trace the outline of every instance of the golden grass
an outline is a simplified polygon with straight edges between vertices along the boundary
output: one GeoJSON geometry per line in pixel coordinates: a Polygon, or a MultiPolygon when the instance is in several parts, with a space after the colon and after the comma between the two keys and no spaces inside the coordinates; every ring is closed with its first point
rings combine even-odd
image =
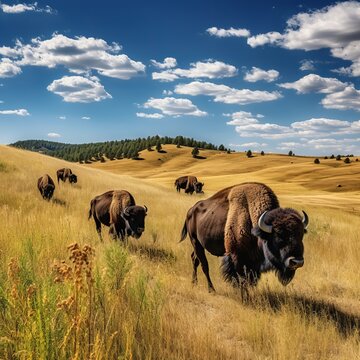
{"type": "Polygon", "coordinates": [[[143,161],[120,160],[87,166],[69,163],[37,154],[0,146],[0,162],[7,171],[0,171],[0,358],[45,359],[93,358],[166,359],[359,359],[360,293],[358,263],[360,252],[358,229],[359,189],[327,191],[316,182],[329,176],[326,185],[332,187],[334,170],[339,177],[335,182],[346,184],[358,176],[358,163],[347,165],[338,162],[319,169],[312,159],[272,155],[247,159],[244,154],[222,154],[218,152],[203,152],[204,160],[192,160],[188,148],[177,149],[167,145],[165,154],[143,153],[150,158],[143,161]],[[187,209],[200,199],[223,187],[245,181],[263,181],[275,189],[282,205],[306,210],[310,217],[309,231],[305,239],[305,264],[288,287],[283,288],[272,274],[266,274],[244,302],[239,293],[223,282],[219,273],[219,259],[208,255],[211,275],[217,294],[208,294],[204,276],[199,268],[199,286],[191,286],[191,247],[188,239],[179,245],[180,233],[187,209]],[[126,189],[133,194],[137,203],[146,205],[149,209],[144,236],[137,240],[130,240],[128,249],[112,242],[103,227],[104,243],[99,242],[93,222],[87,220],[90,198],[109,189],[126,189]],[[73,309],[69,312],[57,308],[58,303],[67,299],[75,290],[72,282],[54,283],[53,262],[64,260],[71,266],[67,246],[75,242],[81,246],[88,244],[95,249],[91,288],[84,286],[77,320],[73,309]],[[53,202],[43,201],[36,187],[37,178],[46,173],[55,178],[56,168],[71,167],[80,181],[74,186],[62,183],[56,188],[53,202]],[[174,179],[185,172],[193,174],[204,180],[206,194],[202,196],[177,194],[173,186],[174,179]],[[68,330],[77,324],[77,347],[75,347],[75,331],[68,330]],[[8,264],[12,261],[14,270],[8,274],[8,264]]]}

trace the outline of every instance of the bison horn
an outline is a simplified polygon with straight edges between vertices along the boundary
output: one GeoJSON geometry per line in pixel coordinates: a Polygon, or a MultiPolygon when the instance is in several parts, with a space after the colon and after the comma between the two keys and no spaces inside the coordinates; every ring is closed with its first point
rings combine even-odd
{"type": "Polygon", "coordinates": [[[204,182],[203,181],[202,186],[204,186],[204,182]]]}
{"type": "Polygon", "coordinates": [[[261,230],[267,233],[271,233],[272,231],[272,226],[265,223],[265,217],[268,211],[264,211],[266,212],[263,212],[258,221],[258,225],[261,230]]]}
{"type": "Polygon", "coordinates": [[[302,222],[303,222],[304,228],[305,229],[306,229],[309,223],[309,218],[305,211],[302,211],[304,215],[302,222]]]}
{"type": "Polygon", "coordinates": [[[130,216],[129,212],[128,211],[128,207],[126,207],[123,212],[125,214],[123,215],[130,216]]]}
{"type": "Polygon", "coordinates": [[[145,210],[145,212],[146,214],[148,210],[146,206],[145,205],[143,206],[145,210]]]}

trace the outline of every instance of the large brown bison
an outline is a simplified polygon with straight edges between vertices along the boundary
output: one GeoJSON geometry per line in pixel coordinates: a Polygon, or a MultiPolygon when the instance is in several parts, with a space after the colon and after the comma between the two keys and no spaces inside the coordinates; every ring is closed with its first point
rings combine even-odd
{"type": "Polygon", "coordinates": [[[91,200],[89,214],[89,219],[93,216],[100,239],[102,240],[101,231],[101,224],[103,224],[110,227],[109,234],[114,238],[119,238],[124,241],[125,236],[132,236],[139,239],[145,228],[145,217],[147,214],[147,210],[146,206],[136,206],[134,198],[128,191],[122,190],[111,190],[97,196],[91,200]]]}
{"type": "Polygon", "coordinates": [[[294,209],[280,207],[277,197],[269,187],[260,183],[245,183],[223,189],[207,199],[198,202],[188,211],[181,236],[181,242],[185,239],[188,233],[194,249],[191,255],[193,266],[193,283],[197,283],[197,268],[200,263],[207,279],[209,291],[214,290],[209,274],[209,268],[205,253],[205,249],[213,255],[222,257],[222,272],[225,280],[244,287],[248,285],[255,285],[263,272],[274,270],[282,284],[287,285],[293,278],[297,268],[303,266],[303,244],[302,240],[308,224],[308,217],[304,211],[304,218],[294,209]]]}
{"type": "Polygon", "coordinates": [[[192,196],[193,192],[199,193],[203,193],[202,189],[204,185],[204,183],[199,182],[195,176],[183,176],[176,179],[174,184],[176,188],[177,191],[180,192],[180,189],[184,189],[186,193],[190,193],[192,196]]]}
{"type": "Polygon", "coordinates": [[[52,197],[55,189],[55,185],[54,182],[51,177],[47,174],[45,174],[39,178],[37,183],[38,189],[43,198],[43,199],[50,200],[52,197]]]}
{"type": "Polygon", "coordinates": [[[74,174],[73,174],[71,169],[69,168],[64,168],[57,170],[57,180],[59,184],[59,180],[63,180],[61,181],[66,182],[66,179],[68,179],[70,183],[77,183],[77,176],[74,174]]]}

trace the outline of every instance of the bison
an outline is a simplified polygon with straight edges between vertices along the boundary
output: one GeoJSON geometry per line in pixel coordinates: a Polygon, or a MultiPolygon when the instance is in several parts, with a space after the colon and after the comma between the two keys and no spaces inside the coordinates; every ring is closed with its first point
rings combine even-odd
{"type": "Polygon", "coordinates": [[[142,234],[145,228],[145,217],[147,214],[147,210],[146,206],[136,206],[134,198],[128,191],[122,190],[111,190],[97,196],[91,200],[89,214],[89,219],[93,216],[96,226],[97,231],[101,241],[102,241],[101,228],[101,224],[110,227],[109,233],[113,238],[117,238],[124,240],[126,236],[132,236],[138,239],[142,234]]]}
{"type": "Polygon", "coordinates": [[[74,174],[73,174],[71,169],[69,168],[64,168],[57,170],[57,180],[59,185],[59,180],[61,180],[66,183],[66,179],[68,179],[70,183],[77,183],[77,176],[74,174]]]}
{"type": "Polygon", "coordinates": [[[195,176],[183,176],[176,179],[174,184],[176,188],[177,191],[180,192],[180,189],[184,189],[185,193],[189,193],[192,195],[194,191],[197,193],[203,193],[202,189],[204,185],[204,183],[199,182],[195,176]]]}
{"type": "Polygon", "coordinates": [[[45,174],[38,179],[38,184],[37,182],[38,189],[43,198],[43,199],[50,200],[52,197],[55,189],[55,185],[54,182],[51,177],[47,174],[45,174]]]}
{"type": "Polygon", "coordinates": [[[209,291],[215,291],[210,278],[208,264],[205,254],[205,249],[213,255],[223,257],[221,267],[224,279],[244,289],[251,285],[256,285],[262,273],[273,270],[277,273],[278,279],[283,285],[287,285],[293,278],[296,270],[304,264],[303,253],[304,249],[302,239],[309,221],[307,214],[303,211],[304,218],[295,209],[279,207],[279,202],[273,191],[266,184],[256,183],[244,183],[226,188],[218,192],[209,198],[198,202],[188,211],[181,235],[181,242],[189,235],[194,250],[191,255],[193,266],[192,283],[197,284],[197,268],[200,263],[207,279],[209,291]]]}

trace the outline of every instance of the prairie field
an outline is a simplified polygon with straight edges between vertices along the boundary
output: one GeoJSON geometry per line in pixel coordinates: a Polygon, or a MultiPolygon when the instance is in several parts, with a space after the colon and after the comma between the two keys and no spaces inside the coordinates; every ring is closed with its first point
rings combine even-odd
{"type": "Polygon", "coordinates": [[[222,153],[218,151],[201,151],[202,159],[192,159],[190,148],[166,145],[163,153],[145,151],[141,153],[142,160],[119,160],[88,164],[74,164],[39,154],[0,145],[0,359],[285,359],[360,359],[360,234],[360,161],[349,164],[334,159],[322,160],[316,165],[313,158],[271,154],[247,158],[244,153],[222,153]],[[191,283],[192,265],[190,257],[192,249],[189,240],[179,243],[186,212],[199,199],[208,197],[224,187],[248,181],[264,182],[274,190],[283,206],[307,211],[310,219],[309,230],[304,239],[305,263],[286,288],[281,285],[273,273],[265,274],[246,299],[242,299],[240,292],[223,281],[219,269],[220,259],[207,254],[216,293],[208,293],[205,277],[199,267],[199,283],[195,288],[191,283]],[[130,239],[124,244],[111,240],[103,226],[103,243],[98,238],[93,220],[88,220],[89,203],[93,197],[110,189],[126,189],[133,194],[137,203],[148,207],[145,231],[140,240],[130,239]],[[57,183],[53,199],[49,202],[42,199],[36,186],[38,178],[46,172],[56,181],[56,169],[69,166],[78,177],[78,184],[57,183]],[[174,181],[179,175],[194,175],[205,183],[203,195],[188,195],[175,192],[174,181]]]}

